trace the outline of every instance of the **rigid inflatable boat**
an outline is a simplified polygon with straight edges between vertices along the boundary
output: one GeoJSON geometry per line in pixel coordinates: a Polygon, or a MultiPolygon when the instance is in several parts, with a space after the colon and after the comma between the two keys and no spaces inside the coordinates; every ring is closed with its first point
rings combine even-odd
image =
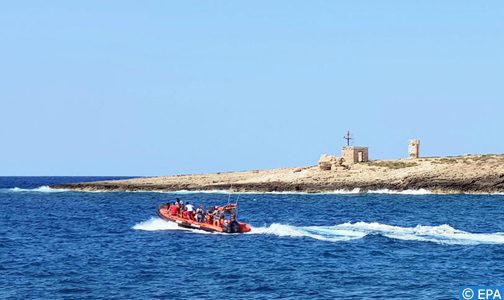
{"type": "Polygon", "coordinates": [[[243,233],[248,232],[252,229],[248,224],[236,221],[236,214],[237,204],[230,204],[215,208],[216,212],[212,214],[206,214],[204,222],[197,222],[193,217],[185,218],[180,214],[176,214],[172,215],[169,208],[169,204],[158,205],[157,212],[159,217],[167,221],[171,221],[176,223],[181,227],[196,229],[212,232],[233,233],[243,233]]]}

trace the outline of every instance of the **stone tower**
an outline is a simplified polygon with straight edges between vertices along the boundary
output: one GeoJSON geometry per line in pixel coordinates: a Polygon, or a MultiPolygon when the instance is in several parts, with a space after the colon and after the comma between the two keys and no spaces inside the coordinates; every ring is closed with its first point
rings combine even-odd
{"type": "Polygon", "coordinates": [[[344,159],[344,163],[347,164],[352,164],[366,162],[368,161],[368,148],[366,147],[347,146],[342,148],[342,158],[344,159]]]}
{"type": "Polygon", "coordinates": [[[408,154],[410,159],[415,159],[420,157],[420,140],[418,139],[411,139],[413,140],[409,140],[408,154]]]}

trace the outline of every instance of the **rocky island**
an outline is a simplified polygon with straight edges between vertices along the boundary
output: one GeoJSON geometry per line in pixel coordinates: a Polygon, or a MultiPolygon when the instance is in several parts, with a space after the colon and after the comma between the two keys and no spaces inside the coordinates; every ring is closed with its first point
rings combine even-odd
{"type": "Polygon", "coordinates": [[[399,191],[412,190],[426,190],[439,193],[489,193],[504,192],[504,155],[472,155],[410,159],[365,161],[353,164],[345,164],[332,157],[321,158],[318,166],[295,168],[288,168],[207,174],[180,175],[108,181],[54,185],[50,187],[84,191],[206,191],[223,190],[235,192],[300,192],[315,193],[341,191],[358,191],[363,192],[381,190],[399,191]]]}

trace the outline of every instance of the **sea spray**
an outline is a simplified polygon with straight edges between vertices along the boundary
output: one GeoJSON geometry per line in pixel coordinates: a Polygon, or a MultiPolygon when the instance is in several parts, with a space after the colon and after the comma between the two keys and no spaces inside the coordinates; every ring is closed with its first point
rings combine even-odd
{"type": "Polygon", "coordinates": [[[173,230],[182,229],[184,228],[178,226],[176,223],[172,222],[168,222],[158,218],[153,217],[148,220],[137,224],[132,227],[136,230],[150,231],[169,230],[173,230]]]}
{"type": "Polygon", "coordinates": [[[136,230],[148,231],[177,230],[188,231],[196,233],[209,234],[211,233],[206,231],[188,228],[178,226],[175,222],[169,222],[164,220],[157,217],[152,217],[148,220],[137,224],[131,227],[136,230]]]}

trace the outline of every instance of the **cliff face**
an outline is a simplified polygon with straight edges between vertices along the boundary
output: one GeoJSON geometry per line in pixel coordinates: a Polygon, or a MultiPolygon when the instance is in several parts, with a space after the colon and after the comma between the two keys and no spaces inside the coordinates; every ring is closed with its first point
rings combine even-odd
{"type": "Polygon", "coordinates": [[[395,190],[426,189],[434,192],[451,193],[471,193],[504,192],[504,155],[467,155],[467,156],[436,158],[427,158],[412,160],[376,161],[352,165],[348,168],[337,168],[330,170],[322,170],[318,167],[292,168],[194,175],[184,175],[98,182],[57,185],[51,187],[78,190],[97,191],[168,191],[191,190],[228,190],[246,192],[328,192],[338,190],[352,190],[358,188],[362,191],[384,189],[395,190]]]}

